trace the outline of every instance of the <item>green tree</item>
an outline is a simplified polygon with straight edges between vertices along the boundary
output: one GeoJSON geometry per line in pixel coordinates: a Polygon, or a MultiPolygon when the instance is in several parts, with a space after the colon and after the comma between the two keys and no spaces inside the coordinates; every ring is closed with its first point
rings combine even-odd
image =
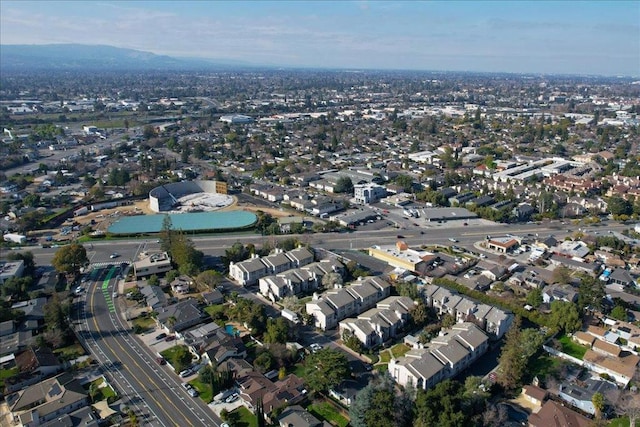
{"type": "Polygon", "coordinates": [[[404,192],[407,193],[412,193],[413,187],[413,178],[407,175],[398,175],[395,179],[395,183],[400,186],[401,186],[404,192]]]}
{"type": "Polygon", "coordinates": [[[196,283],[200,288],[211,289],[215,289],[221,282],[223,278],[222,274],[215,270],[205,270],[199,274],[196,278],[196,283]]]}
{"type": "Polygon", "coordinates": [[[419,388],[415,402],[415,409],[416,415],[413,424],[416,427],[430,427],[434,426],[445,427],[461,427],[467,424],[470,420],[470,414],[465,413],[463,406],[463,394],[464,390],[460,383],[448,379],[439,383],[433,388],[425,391],[419,388]]]}
{"type": "Polygon", "coordinates": [[[526,300],[527,303],[535,308],[538,308],[543,302],[542,290],[538,288],[533,288],[528,294],[526,300]]]}
{"type": "Polygon", "coordinates": [[[70,276],[78,276],[81,268],[88,265],[89,261],[86,250],[82,245],[76,243],[72,243],[58,249],[54,255],[51,264],[58,272],[66,274],[70,276]]]}
{"type": "Polygon", "coordinates": [[[6,259],[10,261],[23,261],[24,268],[23,273],[24,276],[34,276],[36,272],[34,257],[33,253],[30,251],[22,252],[18,252],[12,251],[6,255],[6,259]]]}
{"type": "Polygon", "coordinates": [[[322,348],[322,349],[308,356],[305,361],[305,377],[310,388],[315,391],[325,391],[340,384],[343,380],[349,377],[350,373],[347,358],[342,352],[328,348],[322,348]]]}
{"type": "Polygon", "coordinates": [[[550,321],[551,325],[563,330],[568,333],[572,333],[580,329],[582,323],[576,306],[574,303],[557,300],[551,303],[551,308],[550,321]]]}
{"type": "Polygon", "coordinates": [[[506,336],[505,344],[502,349],[499,361],[499,383],[506,388],[513,388],[519,385],[525,372],[529,360],[541,347],[545,337],[536,329],[521,329],[521,318],[517,316],[506,336]]]}
{"type": "Polygon", "coordinates": [[[591,400],[593,404],[596,411],[596,418],[601,418],[602,416],[603,411],[605,407],[605,399],[603,394],[599,392],[595,392],[597,393],[594,393],[591,400]]]}
{"type": "Polygon", "coordinates": [[[269,351],[265,350],[258,354],[254,361],[254,366],[256,366],[257,370],[262,373],[267,372],[272,369],[274,365],[274,361],[273,357],[269,351]]]}
{"type": "Polygon", "coordinates": [[[609,198],[607,203],[608,209],[611,214],[615,216],[622,215],[630,215],[633,211],[633,207],[631,203],[627,200],[626,200],[618,196],[614,196],[609,198]]]}
{"type": "Polygon", "coordinates": [[[627,314],[626,310],[623,306],[619,305],[616,305],[612,310],[610,314],[610,317],[614,318],[614,319],[623,321],[627,321],[627,314]]]}
{"type": "Polygon", "coordinates": [[[349,409],[350,425],[354,427],[380,427],[384,426],[393,427],[411,426],[413,412],[411,400],[407,392],[396,393],[394,382],[388,374],[383,374],[372,380],[359,392],[349,409]]]}
{"type": "Polygon", "coordinates": [[[271,343],[286,343],[288,335],[289,326],[286,320],[281,317],[274,319],[268,319],[267,321],[266,330],[263,337],[263,341],[268,344],[271,343]]]}
{"type": "Polygon", "coordinates": [[[156,136],[157,136],[156,131],[153,125],[145,125],[143,129],[143,139],[148,140],[156,136]]]}
{"type": "Polygon", "coordinates": [[[345,346],[357,353],[362,354],[364,350],[362,343],[349,329],[345,329],[342,334],[342,340],[345,346]]]}
{"type": "Polygon", "coordinates": [[[352,194],[354,189],[353,183],[350,177],[343,176],[339,178],[338,179],[334,188],[334,192],[337,193],[343,193],[352,194]]]}

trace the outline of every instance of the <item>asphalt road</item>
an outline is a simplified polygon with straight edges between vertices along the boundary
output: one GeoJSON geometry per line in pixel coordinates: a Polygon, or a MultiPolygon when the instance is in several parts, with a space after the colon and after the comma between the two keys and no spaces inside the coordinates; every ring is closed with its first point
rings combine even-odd
{"type": "MultiPolygon", "coordinates": [[[[430,245],[434,244],[451,245],[451,238],[457,240],[456,245],[473,250],[474,243],[485,239],[488,234],[494,237],[510,234],[523,236],[527,234],[545,236],[552,234],[557,238],[562,238],[577,231],[604,234],[610,230],[620,237],[619,232],[631,226],[611,221],[606,221],[596,225],[586,226],[577,226],[570,224],[563,224],[559,221],[551,221],[538,224],[496,224],[492,225],[471,223],[467,226],[455,223],[444,224],[430,223],[419,226],[413,226],[402,229],[364,229],[350,232],[275,236],[262,236],[251,233],[226,234],[211,236],[190,236],[198,250],[203,251],[206,256],[219,256],[235,242],[261,244],[278,239],[297,237],[305,243],[330,250],[337,249],[361,249],[383,244],[394,244],[399,237],[411,246],[430,245]]],[[[93,243],[85,245],[91,263],[96,263],[100,265],[115,264],[135,261],[141,252],[159,250],[159,245],[153,237],[153,239],[113,240],[93,243]],[[114,259],[109,258],[112,253],[118,253],[118,257],[114,259]]],[[[24,247],[34,254],[36,265],[49,265],[57,248],[24,247]]]]}
{"type": "Polygon", "coordinates": [[[159,426],[218,426],[223,423],[200,398],[191,398],[182,387],[180,378],[166,366],[159,366],[155,360],[155,354],[130,333],[128,325],[121,318],[112,296],[116,283],[116,279],[109,279],[107,273],[108,269],[101,269],[95,281],[87,284],[87,293],[79,299],[81,320],[77,334],[101,366],[104,372],[122,396],[125,404],[134,410],[142,425],[159,426]]]}

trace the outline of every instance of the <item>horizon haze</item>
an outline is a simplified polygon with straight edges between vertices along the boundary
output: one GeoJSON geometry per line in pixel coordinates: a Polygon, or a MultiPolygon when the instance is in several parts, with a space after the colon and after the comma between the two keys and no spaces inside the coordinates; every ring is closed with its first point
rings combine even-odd
{"type": "Polygon", "coordinates": [[[3,45],[34,45],[80,43],[88,45],[105,45],[137,50],[178,58],[192,58],[241,63],[254,66],[347,69],[388,69],[413,70],[640,76],[640,2],[436,2],[344,1],[256,2],[238,1],[200,2],[124,1],[89,2],[62,1],[40,2],[4,0],[0,4],[0,39],[3,45]]]}

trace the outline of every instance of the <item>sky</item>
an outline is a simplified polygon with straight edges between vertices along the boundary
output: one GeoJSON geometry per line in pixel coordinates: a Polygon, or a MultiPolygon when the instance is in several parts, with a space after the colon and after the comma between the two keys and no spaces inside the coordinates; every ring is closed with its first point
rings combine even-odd
{"type": "Polygon", "coordinates": [[[270,66],[357,69],[391,69],[640,76],[640,1],[492,1],[389,1],[383,0],[263,1],[35,1],[0,0],[0,44],[38,44],[61,43],[102,44],[145,51],[176,57],[195,57],[270,66]]]}

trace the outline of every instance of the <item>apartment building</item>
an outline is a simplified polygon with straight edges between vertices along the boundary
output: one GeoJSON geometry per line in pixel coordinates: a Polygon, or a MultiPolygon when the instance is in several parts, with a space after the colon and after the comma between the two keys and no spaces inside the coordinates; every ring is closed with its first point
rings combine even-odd
{"type": "Polygon", "coordinates": [[[457,322],[462,322],[473,321],[482,326],[482,329],[493,339],[499,339],[507,332],[513,321],[513,314],[492,306],[475,301],[454,291],[432,284],[425,287],[423,291],[423,297],[427,305],[436,309],[440,315],[448,314],[454,317],[457,322]]]}
{"type": "Polygon", "coordinates": [[[446,379],[454,377],[468,367],[487,351],[489,338],[478,326],[469,322],[464,322],[455,325],[450,329],[445,330],[424,348],[412,349],[402,357],[391,360],[388,366],[388,371],[397,383],[405,387],[410,384],[417,388],[427,389],[446,379]]]}
{"type": "Polygon", "coordinates": [[[376,303],[389,295],[391,287],[389,283],[378,277],[368,276],[369,277],[360,278],[349,286],[342,288],[329,290],[325,292],[320,296],[314,295],[314,299],[306,304],[306,309],[307,313],[314,316],[316,327],[324,330],[331,329],[337,326],[338,322],[346,318],[355,316],[369,309],[374,307],[376,303]]]}
{"type": "Polygon", "coordinates": [[[361,314],[356,318],[346,319],[338,323],[341,335],[348,331],[356,337],[362,343],[365,348],[371,348],[382,344],[390,339],[395,338],[401,329],[410,320],[409,312],[417,304],[408,297],[396,296],[391,296],[377,303],[375,308],[368,310],[361,314]]]}
{"type": "Polygon", "coordinates": [[[237,282],[245,286],[255,285],[260,278],[270,275],[277,274],[292,268],[298,268],[311,263],[314,259],[314,254],[306,248],[298,248],[291,251],[285,252],[278,251],[266,257],[262,258],[256,255],[247,260],[235,263],[230,263],[229,270],[229,276],[237,282]]]}

